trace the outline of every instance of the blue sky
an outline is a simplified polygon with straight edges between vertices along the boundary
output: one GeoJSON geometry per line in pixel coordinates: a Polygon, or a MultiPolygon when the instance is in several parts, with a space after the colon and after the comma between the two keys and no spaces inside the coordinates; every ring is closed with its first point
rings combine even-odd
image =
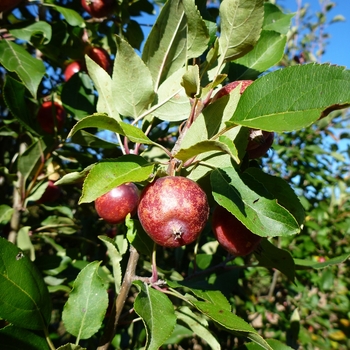
{"type": "MultiPolygon", "coordinates": [[[[350,70],[350,0],[340,0],[336,1],[332,1],[337,5],[330,11],[328,20],[331,20],[335,16],[339,14],[345,16],[345,21],[332,24],[328,27],[327,31],[330,35],[329,44],[326,48],[326,52],[322,59],[322,63],[328,62],[339,65],[345,66],[350,70]]],[[[294,13],[297,9],[297,0],[279,0],[277,3],[294,13]]],[[[299,0],[304,4],[309,3],[311,7],[312,12],[320,11],[321,7],[320,2],[322,0],[299,0]]]]}

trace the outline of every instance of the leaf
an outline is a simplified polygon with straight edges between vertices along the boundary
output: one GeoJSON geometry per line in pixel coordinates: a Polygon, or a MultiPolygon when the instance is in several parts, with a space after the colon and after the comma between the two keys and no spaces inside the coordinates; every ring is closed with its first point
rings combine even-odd
{"type": "Polygon", "coordinates": [[[118,47],[114,65],[112,83],[112,94],[115,100],[115,105],[120,115],[137,118],[152,102],[155,96],[152,77],[148,68],[132,47],[124,40],[117,36],[116,38],[118,47]]]}
{"type": "Polygon", "coordinates": [[[53,215],[45,218],[41,223],[41,225],[45,227],[45,229],[50,230],[55,229],[57,232],[65,234],[72,234],[76,232],[77,230],[74,220],[71,219],[67,217],[57,216],[58,215],[53,215]]]}
{"type": "Polygon", "coordinates": [[[263,21],[263,0],[223,0],[220,6],[219,10],[221,22],[221,31],[219,39],[219,47],[221,59],[227,61],[237,59],[253,49],[259,38],[263,21]]]}
{"type": "Polygon", "coordinates": [[[66,19],[67,23],[73,27],[77,27],[77,26],[82,28],[85,27],[85,23],[84,19],[80,16],[80,14],[72,9],[65,7],[54,5],[44,4],[47,6],[53,7],[56,11],[60,12],[65,19],[66,19]]]}
{"type": "Polygon", "coordinates": [[[287,38],[285,36],[273,31],[269,31],[263,30],[259,39],[255,47],[248,53],[244,56],[230,63],[230,71],[229,75],[231,81],[240,80],[255,80],[259,75],[280,62],[283,57],[287,38]]]}
{"type": "Polygon", "coordinates": [[[80,130],[76,133],[75,133],[71,139],[71,142],[74,143],[81,145],[79,146],[84,146],[92,148],[113,149],[118,148],[118,144],[106,141],[98,137],[83,130],[80,130]]]}
{"type": "Polygon", "coordinates": [[[281,249],[275,246],[269,241],[267,239],[263,239],[261,242],[259,247],[254,251],[254,255],[255,255],[259,262],[259,266],[263,266],[267,268],[274,268],[278,270],[284,274],[288,279],[294,282],[295,276],[295,266],[294,261],[290,253],[286,250],[281,249]]]}
{"type": "Polygon", "coordinates": [[[200,298],[206,301],[216,305],[221,308],[225,310],[231,311],[232,308],[230,303],[229,303],[227,299],[220,290],[203,290],[195,288],[192,288],[185,284],[180,282],[180,284],[183,284],[192,291],[196,297],[200,298]]]}
{"type": "Polygon", "coordinates": [[[87,55],[85,57],[87,69],[90,76],[95,86],[98,93],[97,110],[98,113],[106,113],[109,117],[114,119],[120,122],[121,119],[117,111],[114,97],[112,94],[112,80],[108,73],[99,65],[95,62],[87,55]]]}
{"type": "Polygon", "coordinates": [[[91,164],[80,172],[75,172],[69,173],[65,175],[57,181],[56,180],[55,185],[59,185],[70,184],[80,183],[84,180],[91,169],[95,164],[91,164]]]}
{"type": "MultiPolygon", "coordinates": [[[[273,339],[267,339],[266,342],[270,345],[273,350],[293,350],[292,348],[282,343],[277,340],[273,339]]],[[[243,346],[244,347],[239,347],[238,350],[261,350],[262,348],[261,346],[255,343],[248,343],[243,346]]]]}
{"type": "Polygon", "coordinates": [[[234,168],[227,168],[223,169],[217,169],[212,172],[211,179],[212,190],[215,201],[229,211],[239,220],[252,232],[262,237],[285,236],[292,235],[300,232],[300,228],[294,217],[284,208],[278,203],[272,194],[253,178],[245,175],[240,176],[234,168]]]}
{"type": "Polygon", "coordinates": [[[23,47],[12,42],[7,40],[0,40],[0,62],[8,71],[17,73],[19,77],[26,87],[30,92],[34,98],[36,98],[37,90],[40,83],[46,71],[44,64],[42,61],[35,58],[28,53],[23,47]]]}
{"type": "Polygon", "coordinates": [[[173,304],[165,294],[141,282],[137,281],[135,284],[139,287],[140,291],[135,300],[134,305],[135,312],[141,317],[146,329],[147,339],[145,349],[148,350],[157,350],[168,338],[171,334],[176,324],[176,316],[174,312],[173,304]]]}
{"type": "Polygon", "coordinates": [[[185,323],[193,332],[195,334],[200,337],[207,342],[210,347],[215,350],[220,350],[221,348],[220,344],[214,336],[209,332],[208,327],[208,323],[204,318],[200,318],[198,315],[193,313],[187,306],[179,307],[176,313],[177,319],[185,323]]]}
{"type": "Polygon", "coordinates": [[[247,88],[239,101],[237,108],[227,125],[232,126],[236,124],[269,131],[294,131],[309,126],[318,119],[326,116],[332,111],[350,106],[350,72],[343,67],[333,66],[326,64],[308,64],[289,67],[264,75],[247,88]]]}
{"type": "Polygon", "coordinates": [[[76,344],[68,343],[68,344],[58,347],[57,350],[88,350],[85,348],[81,347],[81,346],[76,344]]]}
{"type": "Polygon", "coordinates": [[[87,339],[94,335],[100,328],[106,312],[108,304],[108,295],[106,287],[98,273],[100,262],[94,261],[82,269],[74,282],[72,290],[64,307],[62,315],[62,319],[68,332],[75,336],[79,339],[87,339]]]}
{"type": "Polygon", "coordinates": [[[49,350],[49,346],[45,338],[40,336],[35,333],[30,331],[23,328],[17,327],[13,325],[9,325],[0,329],[0,333],[1,345],[3,349],[10,350],[26,349],[27,350],[49,350]]]}
{"type": "Polygon", "coordinates": [[[247,337],[257,343],[261,345],[265,349],[273,350],[253,327],[248,324],[241,318],[231,312],[231,311],[221,308],[217,305],[211,303],[199,301],[191,301],[194,306],[205,315],[211,319],[227,329],[239,334],[247,337]]]}
{"type": "Polygon", "coordinates": [[[135,220],[130,218],[126,218],[125,224],[127,228],[127,232],[126,237],[130,244],[140,253],[150,256],[152,255],[154,244],[153,240],[150,237],[144,230],[139,220],[135,220]]]}
{"type": "Polygon", "coordinates": [[[17,239],[16,244],[17,242],[17,247],[22,250],[25,254],[25,255],[29,257],[31,261],[35,261],[35,249],[32,243],[29,234],[30,230],[31,232],[31,227],[29,226],[24,226],[19,229],[17,236],[17,239]]]}
{"type": "Polygon", "coordinates": [[[43,21],[39,21],[32,24],[31,24],[19,29],[10,29],[9,32],[14,36],[19,39],[29,42],[31,42],[33,36],[41,36],[41,43],[44,45],[49,43],[51,39],[52,34],[52,30],[51,25],[43,21]]]}
{"type": "Polygon", "coordinates": [[[327,260],[323,262],[317,262],[312,260],[302,259],[294,259],[295,265],[296,265],[296,269],[300,270],[301,269],[308,269],[312,268],[313,269],[317,269],[324,268],[329,266],[341,264],[342,263],[349,259],[350,255],[349,253],[346,253],[341,255],[327,260]]]}
{"type": "Polygon", "coordinates": [[[183,75],[181,84],[184,88],[188,97],[193,98],[200,93],[200,82],[199,69],[198,65],[193,65],[195,66],[189,66],[187,70],[184,75],[183,75]]]}
{"type": "Polygon", "coordinates": [[[0,225],[6,225],[11,219],[12,215],[14,211],[14,209],[9,206],[5,204],[1,204],[0,207],[0,225]]]}
{"type": "Polygon", "coordinates": [[[127,182],[139,182],[147,180],[151,175],[153,173],[154,165],[149,163],[142,157],[134,155],[126,155],[116,159],[104,160],[94,166],[90,171],[86,178],[84,183],[82,195],[78,203],[88,203],[94,201],[94,200],[115,187],[127,182]]]}
{"type": "Polygon", "coordinates": [[[266,30],[275,31],[282,34],[287,34],[290,29],[291,21],[295,14],[286,14],[281,11],[278,6],[274,4],[265,2],[264,5],[264,16],[263,29],[266,30]]]}
{"type": "Polygon", "coordinates": [[[16,326],[27,329],[38,330],[42,330],[46,329],[50,321],[51,315],[51,300],[46,286],[39,272],[34,264],[14,245],[3,238],[0,238],[0,249],[1,253],[0,258],[0,317],[16,326]]]}

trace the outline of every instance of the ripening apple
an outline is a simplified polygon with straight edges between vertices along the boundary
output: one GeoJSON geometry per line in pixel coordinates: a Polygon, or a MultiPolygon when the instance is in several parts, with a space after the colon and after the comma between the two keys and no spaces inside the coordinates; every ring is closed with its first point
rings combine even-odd
{"type": "Polygon", "coordinates": [[[197,239],[204,228],[207,222],[209,214],[209,207],[207,197],[205,193],[196,182],[184,177],[178,176],[167,176],[156,179],[143,190],[138,208],[138,216],[142,226],[147,234],[159,245],[172,248],[178,247],[192,243],[197,239]]]}
{"type": "Polygon", "coordinates": [[[67,81],[75,74],[81,71],[85,70],[84,65],[79,61],[73,61],[67,65],[64,71],[64,75],[65,81],[67,81]]]}
{"type": "Polygon", "coordinates": [[[48,185],[40,199],[36,202],[39,204],[51,203],[57,201],[61,195],[61,191],[60,187],[56,186],[52,180],[48,180],[48,185]]]}
{"type": "Polygon", "coordinates": [[[45,101],[40,107],[37,115],[37,119],[39,124],[43,131],[52,135],[55,131],[55,127],[59,132],[63,128],[65,121],[66,117],[66,113],[62,105],[57,102],[45,101]]]}
{"type": "Polygon", "coordinates": [[[222,247],[231,254],[235,256],[245,256],[253,252],[263,238],[253,233],[248,229],[233,215],[228,210],[218,205],[214,210],[212,217],[212,229],[217,240],[222,247]]]}
{"type": "Polygon", "coordinates": [[[91,47],[87,49],[87,55],[94,61],[103,68],[106,72],[110,74],[112,70],[112,62],[109,53],[104,49],[100,47],[96,47],[92,46],[91,47]]]}
{"type": "Polygon", "coordinates": [[[125,218],[129,212],[132,217],[136,212],[139,201],[140,195],[139,190],[134,183],[125,183],[115,188],[101,196],[95,200],[95,207],[96,211],[100,217],[109,223],[114,224],[118,224],[124,222],[125,218]]]}
{"type": "Polygon", "coordinates": [[[271,147],[273,143],[274,139],[274,132],[265,131],[261,130],[254,129],[250,129],[249,139],[246,151],[250,159],[256,159],[261,157],[265,155],[271,147]]]}
{"type": "Polygon", "coordinates": [[[112,14],[114,5],[114,1],[112,0],[81,0],[81,4],[82,6],[92,17],[99,18],[107,17],[108,15],[112,14]]]}

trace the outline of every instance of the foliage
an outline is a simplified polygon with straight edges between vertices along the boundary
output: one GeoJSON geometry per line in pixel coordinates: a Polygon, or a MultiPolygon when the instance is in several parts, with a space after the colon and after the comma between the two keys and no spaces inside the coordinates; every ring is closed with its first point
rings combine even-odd
{"type": "MultiPolygon", "coordinates": [[[[46,349],[66,349],[189,348],[199,344],[204,348],[288,349],[295,348],[346,349],[349,345],[349,301],[347,260],[350,255],[347,236],[349,232],[348,150],[341,150],[339,141],[350,138],[346,130],[348,115],[342,111],[350,105],[350,72],[343,67],[313,62],[310,45],[315,42],[315,31],[323,25],[330,7],[324,6],[319,22],[313,26],[306,45],[301,32],[291,26],[292,15],[271,2],[259,0],[223,0],[220,4],[173,0],[157,5],[145,0],[133,2],[115,1],[114,11],[106,18],[92,18],[77,0],[26,2],[1,14],[0,66],[1,74],[1,153],[1,206],[0,338],[7,348],[46,349]],[[94,200],[120,184],[133,181],[141,190],[156,177],[179,174],[195,181],[205,190],[212,210],[218,203],[236,216],[249,230],[264,238],[253,254],[242,258],[230,256],[218,245],[211,230],[210,220],[196,243],[174,249],[156,248],[136,218],[127,217],[125,224],[111,225],[99,219],[93,207],[94,200]],[[42,101],[58,101],[69,115],[62,130],[54,129],[53,135],[46,134],[35,119],[42,101]],[[245,152],[250,128],[277,132],[273,148],[262,160],[250,160],[245,152]],[[106,48],[114,62],[112,75],[86,54],[92,46],[106,48]],[[212,98],[227,81],[254,79],[241,96],[239,86],[223,98],[212,98]],[[142,29],[143,15],[158,12],[155,22],[145,41],[142,29]],[[83,61],[83,69],[65,82],[64,71],[71,61],[83,61]],[[49,181],[55,181],[60,195],[45,203],[40,200],[49,187],[49,181]],[[311,54],[307,64],[297,66],[295,50],[299,47],[311,54]]],[[[305,9],[298,12],[298,21],[308,23],[305,9]]]]}

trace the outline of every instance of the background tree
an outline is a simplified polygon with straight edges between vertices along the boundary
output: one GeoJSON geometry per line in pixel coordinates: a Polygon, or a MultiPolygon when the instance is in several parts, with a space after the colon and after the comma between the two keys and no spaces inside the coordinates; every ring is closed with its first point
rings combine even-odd
{"type": "MultiPolygon", "coordinates": [[[[1,193],[0,218],[1,227],[0,292],[1,342],[6,348],[47,349],[61,348],[116,349],[196,348],[231,349],[349,348],[349,275],[347,271],[349,220],[349,152],[340,150],[340,140],[348,139],[348,114],[342,110],[350,104],[349,72],[340,67],[315,64],[326,48],[328,14],[333,4],[327,1],[313,23],[307,8],[300,8],[290,31],[292,16],[271,2],[226,0],[219,4],[200,1],[172,1],[159,5],[144,0],[134,1],[52,1],[2,2],[0,51],[1,87],[0,114],[1,193]],[[171,218],[167,217],[161,227],[172,222],[174,248],[162,242],[157,247],[146,233],[148,226],[135,215],[116,225],[99,219],[93,201],[124,183],[133,182],[143,194],[169,175],[176,175],[174,182],[162,195],[167,203],[178,203],[171,218]],[[225,208],[228,215],[253,234],[259,244],[243,254],[230,255],[216,240],[217,220],[212,220],[212,214],[219,204],[225,208]],[[193,224],[190,212],[192,187],[207,198],[200,205],[206,224],[197,240],[188,244],[185,223],[193,224]],[[275,138],[272,147],[263,158],[250,159],[248,143],[259,141],[264,148],[272,134],[275,138]],[[142,30],[144,13],[160,12],[146,42],[142,30]],[[177,182],[186,177],[186,192],[177,182]],[[172,220],[186,220],[175,227],[172,220]]],[[[142,216],[149,205],[141,195],[142,216]]],[[[235,236],[228,235],[228,242],[236,242],[235,236]]]]}

